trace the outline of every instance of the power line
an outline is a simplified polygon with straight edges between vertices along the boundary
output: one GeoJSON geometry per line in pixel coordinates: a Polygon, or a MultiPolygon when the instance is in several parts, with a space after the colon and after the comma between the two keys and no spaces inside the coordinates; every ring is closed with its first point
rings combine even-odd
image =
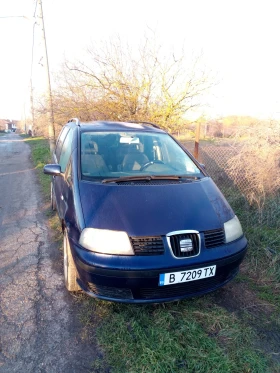
{"type": "Polygon", "coordinates": [[[37,9],[38,0],[36,0],[35,5],[34,13],[33,17],[35,18],[37,9]]]}
{"type": "Polygon", "coordinates": [[[14,16],[0,16],[0,18],[26,18],[27,20],[27,17],[22,15],[16,15],[14,16]]]}

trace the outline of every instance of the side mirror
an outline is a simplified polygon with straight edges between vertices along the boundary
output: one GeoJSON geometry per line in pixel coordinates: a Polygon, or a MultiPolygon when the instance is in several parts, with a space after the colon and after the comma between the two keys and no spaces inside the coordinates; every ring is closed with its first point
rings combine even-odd
{"type": "Polygon", "coordinates": [[[45,165],[43,170],[44,174],[50,175],[53,176],[58,176],[62,175],[61,168],[61,166],[57,164],[48,164],[46,165],[45,165]]]}
{"type": "Polygon", "coordinates": [[[206,168],[205,164],[201,163],[200,162],[200,166],[205,170],[206,170],[206,168]]]}

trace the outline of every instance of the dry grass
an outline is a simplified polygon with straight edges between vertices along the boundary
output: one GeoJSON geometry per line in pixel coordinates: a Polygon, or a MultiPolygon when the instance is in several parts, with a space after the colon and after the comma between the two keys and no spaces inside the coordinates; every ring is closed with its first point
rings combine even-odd
{"type": "Polygon", "coordinates": [[[249,128],[243,129],[237,134],[237,138],[246,136],[238,153],[228,161],[228,174],[245,197],[250,204],[256,204],[261,211],[268,196],[274,195],[280,188],[280,123],[271,122],[269,126],[265,126],[261,123],[255,125],[249,128]]]}

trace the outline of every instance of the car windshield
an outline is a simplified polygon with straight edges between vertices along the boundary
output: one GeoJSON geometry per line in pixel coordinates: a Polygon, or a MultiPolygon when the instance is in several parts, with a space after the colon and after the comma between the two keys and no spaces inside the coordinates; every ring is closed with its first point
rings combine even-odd
{"type": "Polygon", "coordinates": [[[155,176],[166,176],[202,177],[203,175],[195,164],[183,150],[168,134],[151,132],[131,132],[85,132],[81,133],[81,169],[82,179],[89,180],[95,180],[128,177],[155,176]]]}

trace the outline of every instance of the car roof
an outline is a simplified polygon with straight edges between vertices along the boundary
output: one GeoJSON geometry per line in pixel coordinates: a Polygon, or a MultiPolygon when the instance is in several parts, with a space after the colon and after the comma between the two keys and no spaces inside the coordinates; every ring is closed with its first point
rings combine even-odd
{"type": "Polygon", "coordinates": [[[152,124],[147,123],[143,122],[136,123],[132,122],[124,122],[102,121],[93,121],[91,122],[80,122],[80,127],[82,132],[101,131],[108,131],[112,132],[117,131],[136,131],[164,133],[166,133],[165,131],[152,124]]]}

